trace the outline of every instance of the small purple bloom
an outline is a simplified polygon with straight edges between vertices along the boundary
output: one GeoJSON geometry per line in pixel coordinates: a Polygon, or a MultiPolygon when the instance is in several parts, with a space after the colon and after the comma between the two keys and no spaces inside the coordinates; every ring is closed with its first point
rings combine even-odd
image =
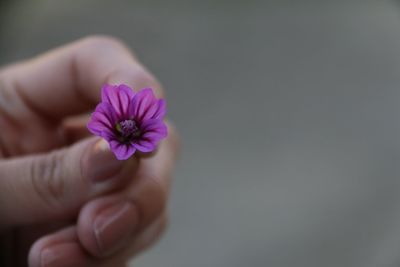
{"type": "Polygon", "coordinates": [[[143,152],[150,152],[155,149],[159,141],[167,136],[167,127],[163,121],[166,111],[166,103],[164,99],[156,99],[151,88],[143,89],[136,93],[126,85],[121,84],[119,85],[104,85],[102,89],[101,98],[101,103],[98,104],[87,126],[90,132],[96,135],[103,137],[110,145],[111,149],[119,160],[123,160],[127,159],[134,154],[137,150],[143,152]]]}

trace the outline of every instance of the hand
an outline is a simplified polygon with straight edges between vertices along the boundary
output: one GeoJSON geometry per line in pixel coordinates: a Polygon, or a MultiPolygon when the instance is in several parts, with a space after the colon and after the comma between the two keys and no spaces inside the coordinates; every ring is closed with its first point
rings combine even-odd
{"type": "Polygon", "coordinates": [[[125,161],[117,161],[104,140],[94,137],[88,137],[85,114],[93,109],[100,100],[100,88],[105,83],[124,83],[136,89],[152,87],[160,98],[163,94],[161,86],[121,42],[112,38],[99,36],[86,38],[49,52],[36,58],[0,69],[0,230],[1,240],[8,246],[5,257],[8,262],[6,266],[25,266],[28,260],[30,267],[49,266],[124,266],[130,257],[153,243],[163,231],[167,218],[165,209],[177,150],[177,138],[174,129],[170,127],[168,136],[159,146],[157,152],[147,155],[137,155],[125,161]]]}

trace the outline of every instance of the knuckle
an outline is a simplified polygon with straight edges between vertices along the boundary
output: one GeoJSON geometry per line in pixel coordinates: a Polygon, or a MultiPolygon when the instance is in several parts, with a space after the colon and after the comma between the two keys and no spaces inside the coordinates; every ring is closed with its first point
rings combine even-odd
{"type": "Polygon", "coordinates": [[[131,70],[132,73],[127,77],[132,77],[132,84],[136,84],[137,89],[139,89],[149,87],[153,89],[154,89],[155,93],[158,97],[164,97],[165,95],[162,85],[160,83],[153,74],[142,65],[139,62],[136,67],[131,70]]]}
{"type": "MultiPolygon", "coordinates": [[[[111,54],[121,52],[132,58],[131,66],[127,69],[126,66],[116,66],[110,69],[106,75],[105,80],[107,81],[116,76],[129,77],[126,82],[130,83],[137,88],[151,87],[156,90],[156,94],[160,97],[164,96],[163,88],[159,82],[152,73],[145,68],[138,60],[135,54],[124,41],[115,37],[106,35],[92,35],[79,40],[77,50],[78,55],[98,55],[111,54]]],[[[82,56],[78,56],[79,59],[82,56]]]]}
{"type": "Polygon", "coordinates": [[[90,50],[90,51],[97,50],[103,51],[116,50],[125,50],[129,51],[128,47],[122,40],[112,36],[106,35],[92,35],[84,38],[79,41],[80,45],[90,50]]]}
{"type": "Polygon", "coordinates": [[[153,74],[151,74],[148,70],[144,68],[141,68],[137,70],[139,78],[140,78],[142,84],[153,87],[157,88],[161,88],[161,86],[160,84],[153,74]]]}
{"type": "Polygon", "coordinates": [[[35,159],[30,168],[30,173],[31,181],[33,188],[40,199],[44,204],[46,206],[50,208],[58,208],[60,205],[60,201],[63,197],[65,193],[65,186],[63,178],[63,174],[62,163],[64,159],[64,153],[51,153],[51,154],[35,159]]]}
{"type": "Polygon", "coordinates": [[[126,83],[132,86],[136,90],[149,87],[155,90],[155,94],[159,97],[164,97],[164,91],[162,86],[153,74],[137,61],[133,61],[131,66],[127,69],[126,66],[121,67],[119,66],[111,70],[106,77],[106,81],[114,80],[112,79],[118,76],[118,81],[122,76],[126,83]]]}

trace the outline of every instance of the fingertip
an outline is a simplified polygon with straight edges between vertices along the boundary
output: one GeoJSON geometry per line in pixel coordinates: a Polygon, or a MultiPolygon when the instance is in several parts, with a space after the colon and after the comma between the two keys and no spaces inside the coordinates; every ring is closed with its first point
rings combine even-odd
{"type": "Polygon", "coordinates": [[[89,256],[80,245],[76,235],[76,227],[70,227],[43,237],[34,243],[29,252],[28,259],[28,267],[49,267],[58,266],[56,267],[70,266],[79,267],[94,266],[94,259],[89,256]]]}
{"type": "Polygon", "coordinates": [[[43,249],[40,255],[40,261],[41,267],[87,267],[92,265],[89,257],[77,243],[64,243],[52,247],[43,249]]]}
{"type": "Polygon", "coordinates": [[[92,255],[98,255],[99,253],[93,230],[94,215],[97,211],[99,209],[96,203],[100,200],[93,200],[85,205],[81,210],[78,218],[77,225],[77,235],[81,243],[86,250],[92,255]]]}
{"type": "Polygon", "coordinates": [[[131,237],[135,235],[139,225],[139,215],[136,206],[131,202],[124,199],[120,196],[110,196],[94,200],[90,202],[82,209],[78,219],[77,230],[79,240],[85,249],[92,255],[97,258],[103,258],[110,255],[123,248],[126,243],[131,237]]]}
{"type": "MultiPolygon", "coordinates": [[[[130,181],[138,166],[138,159],[135,157],[131,157],[126,160],[120,160],[112,151],[108,142],[101,138],[100,139],[96,138],[92,145],[88,147],[82,156],[81,162],[82,174],[90,181],[94,183],[107,183],[124,185],[130,181]]],[[[109,185],[108,187],[112,189],[116,189],[116,186],[109,185]]]]}

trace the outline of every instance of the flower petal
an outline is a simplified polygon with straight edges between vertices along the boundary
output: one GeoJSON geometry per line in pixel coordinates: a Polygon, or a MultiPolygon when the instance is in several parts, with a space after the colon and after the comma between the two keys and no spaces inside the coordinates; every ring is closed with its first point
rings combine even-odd
{"type": "Polygon", "coordinates": [[[140,139],[141,140],[136,140],[134,144],[133,144],[139,151],[144,152],[148,152],[153,151],[156,147],[160,140],[167,136],[167,128],[163,121],[159,120],[146,120],[141,126],[141,130],[143,134],[140,139]]]}
{"type": "Polygon", "coordinates": [[[137,142],[131,144],[138,150],[142,152],[150,152],[154,150],[156,146],[156,143],[154,142],[143,140],[141,140],[137,142]]]}
{"type": "Polygon", "coordinates": [[[134,97],[131,102],[130,109],[130,115],[132,115],[136,120],[141,121],[152,118],[152,117],[157,110],[158,108],[157,106],[158,102],[151,88],[147,88],[140,90],[134,97]]]}
{"type": "Polygon", "coordinates": [[[153,142],[157,142],[165,137],[166,135],[165,133],[153,132],[148,132],[142,135],[142,139],[145,140],[153,142]]]}
{"type": "Polygon", "coordinates": [[[114,140],[117,140],[116,136],[114,132],[109,130],[104,130],[106,131],[102,131],[99,136],[103,137],[106,141],[110,142],[114,140]]]}
{"type": "Polygon", "coordinates": [[[103,102],[108,103],[113,107],[117,115],[121,119],[128,119],[129,106],[131,101],[136,94],[126,85],[122,84],[120,85],[104,85],[102,89],[102,95],[101,97],[103,102]]]}
{"type": "Polygon", "coordinates": [[[159,99],[157,102],[157,109],[154,113],[151,118],[154,119],[163,119],[166,113],[166,101],[163,99],[159,99]]]}
{"type": "Polygon", "coordinates": [[[165,124],[162,120],[152,119],[151,120],[147,120],[142,123],[141,128],[142,133],[143,131],[143,136],[144,136],[148,133],[157,133],[161,135],[162,137],[166,137],[167,135],[167,128],[165,124]]]}
{"type": "Polygon", "coordinates": [[[125,160],[132,156],[136,151],[136,148],[130,144],[122,144],[115,140],[110,140],[112,141],[109,141],[111,149],[115,155],[118,160],[125,160]]]}
{"type": "Polygon", "coordinates": [[[95,110],[92,114],[91,118],[88,124],[87,125],[87,129],[94,134],[99,135],[102,131],[107,130],[112,131],[113,128],[117,120],[117,118],[114,110],[110,104],[106,103],[101,103],[99,104],[98,104],[95,110]]]}

